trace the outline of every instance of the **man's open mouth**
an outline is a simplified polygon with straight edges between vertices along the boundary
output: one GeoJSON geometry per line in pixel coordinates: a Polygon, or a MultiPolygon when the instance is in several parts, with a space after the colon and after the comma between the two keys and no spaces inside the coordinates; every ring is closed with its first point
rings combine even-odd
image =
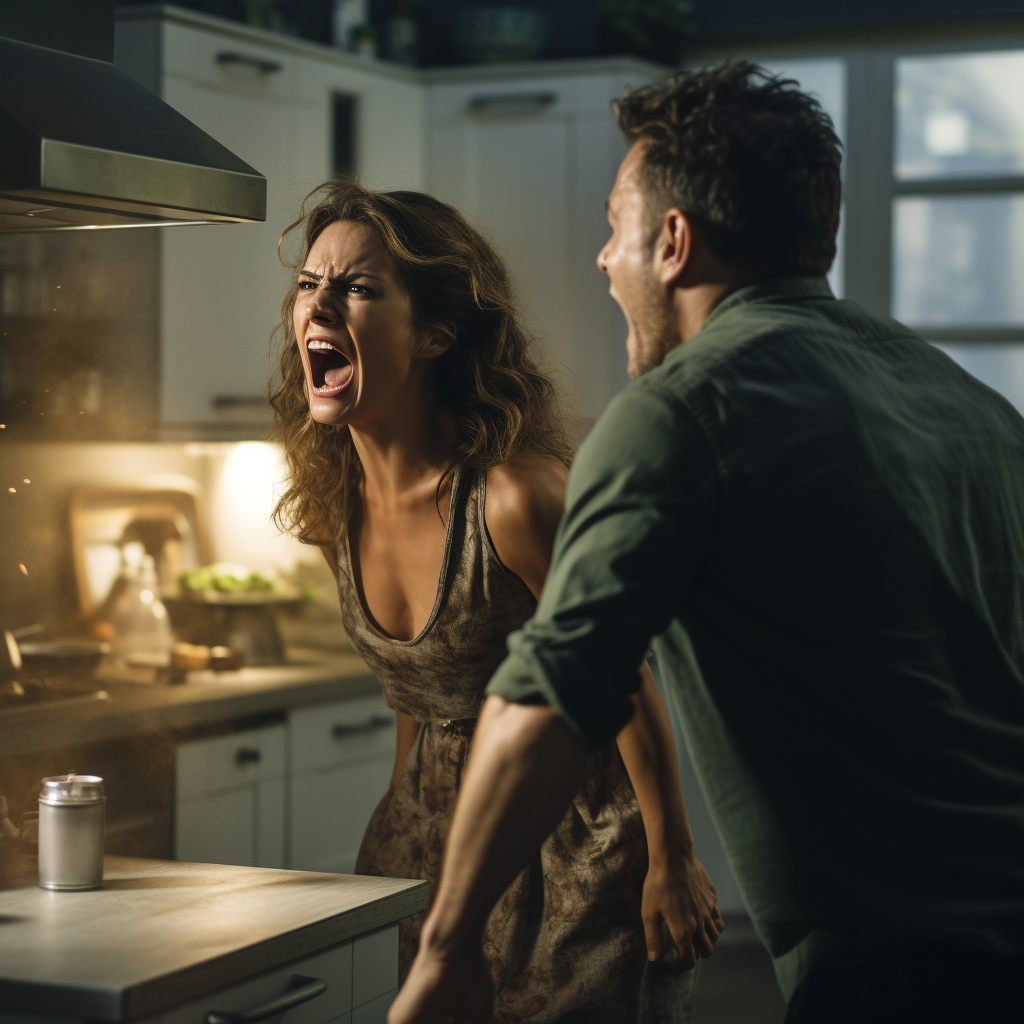
{"type": "Polygon", "coordinates": [[[334,394],[343,390],[353,377],[354,368],[349,358],[324,339],[312,339],[306,343],[311,373],[313,388],[317,394],[326,395],[334,394]]]}

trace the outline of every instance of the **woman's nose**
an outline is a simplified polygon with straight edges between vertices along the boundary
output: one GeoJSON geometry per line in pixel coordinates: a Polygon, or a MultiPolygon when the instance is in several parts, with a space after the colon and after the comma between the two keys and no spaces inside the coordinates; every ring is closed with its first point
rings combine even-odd
{"type": "Polygon", "coordinates": [[[332,308],[329,299],[322,289],[318,289],[311,298],[308,307],[310,320],[319,324],[333,323],[336,318],[336,313],[332,308]]]}

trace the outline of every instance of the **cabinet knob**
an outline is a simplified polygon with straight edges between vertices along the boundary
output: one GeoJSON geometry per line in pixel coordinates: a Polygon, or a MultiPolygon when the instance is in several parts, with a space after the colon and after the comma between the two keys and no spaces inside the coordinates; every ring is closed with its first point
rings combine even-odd
{"type": "Polygon", "coordinates": [[[239,747],[235,754],[235,763],[239,766],[243,766],[250,763],[256,763],[260,761],[262,757],[261,751],[259,749],[244,747],[239,747]]]}
{"type": "Polygon", "coordinates": [[[374,715],[365,722],[354,724],[335,724],[332,729],[332,734],[335,739],[339,739],[357,735],[365,735],[393,725],[394,720],[386,716],[374,715]]]}
{"type": "Polygon", "coordinates": [[[211,1010],[205,1015],[205,1024],[256,1024],[269,1018],[277,1016],[322,994],[328,988],[326,980],[298,975],[292,975],[285,993],[264,1003],[246,1010],[234,1012],[211,1010]]]}

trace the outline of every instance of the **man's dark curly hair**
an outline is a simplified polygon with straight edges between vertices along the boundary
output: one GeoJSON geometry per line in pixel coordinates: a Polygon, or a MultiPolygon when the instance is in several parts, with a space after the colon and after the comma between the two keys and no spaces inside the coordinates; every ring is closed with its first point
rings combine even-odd
{"type": "Polygon", "coordinates": [[[831,120],[815,99],[799,90],[797,82],[772,75],[749,61],[730,61],[695,72],[680,71],[644,88],[629,91],[613,104],[617,122],[628,142],[644,141],[643,176],[649,212],[660,219],[661,211],[676,206],[688,214],[714,256],[731,268],[748,274],[826,274],[835,257],[841,198],[841,145],[831,120]]]}

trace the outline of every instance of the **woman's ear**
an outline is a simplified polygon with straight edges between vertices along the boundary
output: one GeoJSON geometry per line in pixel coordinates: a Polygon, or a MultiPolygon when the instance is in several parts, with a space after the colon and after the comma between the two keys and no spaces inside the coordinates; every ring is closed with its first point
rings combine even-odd
{"type": "Polygon", "coordinates": [[[424,333],[420,337],[414,353],[417,357],[430,359],[439,357],[450,349],[453,341],[450,335],[441,333],[437,334],[424,333]]]}

